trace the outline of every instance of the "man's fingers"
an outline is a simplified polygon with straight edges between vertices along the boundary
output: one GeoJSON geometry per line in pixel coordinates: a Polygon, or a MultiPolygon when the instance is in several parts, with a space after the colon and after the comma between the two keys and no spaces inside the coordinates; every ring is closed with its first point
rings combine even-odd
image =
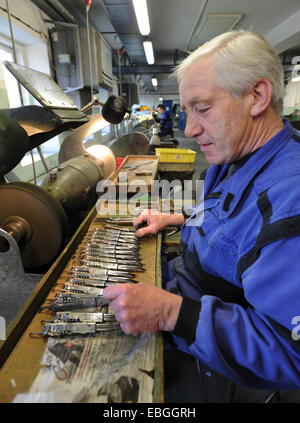
{"type": "Polygon", "coordinates": [[[149,227],[145,227],[145,228],[138,229],[136,232],[136,236],[138,237],[142,237],[152,232],[149,232],[149,227]]]}
{"type": "Polygon", "coordinates": [[[120,294],[122,290],[119,288],[121,288],[120,284],[115,284],[115,285],[107,287],[104,289],[102,294],[104,298],[109,299],[107,300],[112,300],[118,297],[120,294]]]}
{"type": "Polygon", "coordinates": [[[141,228],[136,231],[136,235],[137,237],[141,237],[152,234],[156,234],[158,232],[157,225],[158,224],[153,223],[145,227],[141,228]]]}
{"type": "Polygon", "coordinates": [[[147,216],[149,215],[150,211],[148,210],[143,210],[141,214],[137,217],[133,223],[134,226],[138,226],[139,225],[145,221],[147,221],[147,216]]]}
{"type": "Polygon", "coordinates": [[[140,332],[133,329],[129,327],[127,323],[120,322],[120,326],[123,332],[127,335],[137,336],[141,333],[140,332]]]}
{"type": "Polygon", "coordinates": [[[144,215],[139,215],[135,220],[133,223],[133,226],[137,226],[141,224],[142,223],[146,220],[146,216],[144,215]]]}

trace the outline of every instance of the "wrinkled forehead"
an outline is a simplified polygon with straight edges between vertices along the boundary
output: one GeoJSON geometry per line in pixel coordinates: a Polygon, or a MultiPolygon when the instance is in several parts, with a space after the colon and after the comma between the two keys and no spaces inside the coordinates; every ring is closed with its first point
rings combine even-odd
{"type": "Polygon", "coordinates": [[[186,70],[181,79],[179,83],[179,94],[181,103],[187,102],[191,97],[198,96],[205,98],[210,97],[214,92],[217,88],[215,80],[215,68],[214,64],[210,61],[206,60],[199,60],[192,65],[190,65],[186,70]]]}

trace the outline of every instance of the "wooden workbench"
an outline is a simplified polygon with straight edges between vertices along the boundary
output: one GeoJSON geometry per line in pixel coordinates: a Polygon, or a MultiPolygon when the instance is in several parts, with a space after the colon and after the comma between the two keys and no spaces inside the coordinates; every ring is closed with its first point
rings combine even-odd
{"type": "Polygon", "coordinates": [[[111,179],[115,184],[118,191],[120,190],[121,186],[127,190],[130,190],[130,188],[135,192],[137,187],[142,187],[147,189],[147,193],[151,191],[152,182],[156,179],[158,174],[159,158],[158,156],[144,155],[140,155],[138,156],[127,156],[123,162],[120,167],[115,173],[111,179]]]}
{"type": "MultiPolygon", "coordinates": [[[[40,281],[15,318],[7,329],[6,341],[0,341],[0,385],[0,403],[11,403],[17,394],[28,392],[42,367],[40,363],[47,341],[46,337],[31,337],[32,333],[41,332],[43,328],[42,320],[50,320],[54,313],[45,310],[40,313],[40,309],[46,301],[53,298],[60,284],[65,281],[64,274],[74,263],[74,254],[88,230],[98,227],[96,205],[82,223],[59,257],[40,281]]],[[[161,235],[145,239],[141,244],[140,255],[145,271],[141,274],[136,273],[136,279],[161,286],[161,235]]],[[[153,402],[163,402],[163,357],[162,338],[161,334],[157,334],[155,344],[155,356],[154,379],[153,402]]]]}

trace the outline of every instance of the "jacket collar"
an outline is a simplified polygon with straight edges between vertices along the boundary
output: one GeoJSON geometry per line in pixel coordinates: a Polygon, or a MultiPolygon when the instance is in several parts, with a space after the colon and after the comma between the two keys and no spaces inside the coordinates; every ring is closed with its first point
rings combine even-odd
{"type": "Polygon", "coordinates": [[[220,196],[219,201],[221,205],[220,217],[228,217],[235,209],[242,195],[249,184],[253,180],[257,174],[261,172],[266,164],[271,161],[274,156],[282,149],[284,148],[292,135],[293,130],[288,120],[284,119],[284,128],[265,144],[234,174],[228,179],[221,182],[223,176],[228,169],[229,164],[221,166],[217,165],[213,165],[208,169],[207,178],[204,196],[213,191],[219,191],[223,192],[220,196]]]}

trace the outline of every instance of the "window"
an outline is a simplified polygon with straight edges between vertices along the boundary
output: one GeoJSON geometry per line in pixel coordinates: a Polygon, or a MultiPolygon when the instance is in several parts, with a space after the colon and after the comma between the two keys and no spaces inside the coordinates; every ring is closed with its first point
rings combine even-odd
{"type": "MultiPolygon", "coordinates": [[[[51,156],[57,154],[60,148],[59,138],[60,137],[56,136],[55,137],[42,144],[40,146],[42,154],[43,154],[44,158],[50,157],[51,156]]],[[[29,152],[25,154],[25,155],[21,161],[21,166],[23,167],[32,164],[32,160],[31,153],[29,152]]],[[[35,148],[33,151],[33,158],[35,163],[41,159],[39,154],[35,148]]]]}
{"type": "MultiPolygon", "coordinates": [[[[15,77],[8,71],[4,65],[2,65],[3,72],[6,88],[8,95],[9,104],[10,108],[14,108],[19,107],[22,105],[19,91],[18,83],[15,77]]],[[[6,61],[14,62],[12,52],[5,48],[0,45],[0,58],[1,62],[6,61]]]]}

